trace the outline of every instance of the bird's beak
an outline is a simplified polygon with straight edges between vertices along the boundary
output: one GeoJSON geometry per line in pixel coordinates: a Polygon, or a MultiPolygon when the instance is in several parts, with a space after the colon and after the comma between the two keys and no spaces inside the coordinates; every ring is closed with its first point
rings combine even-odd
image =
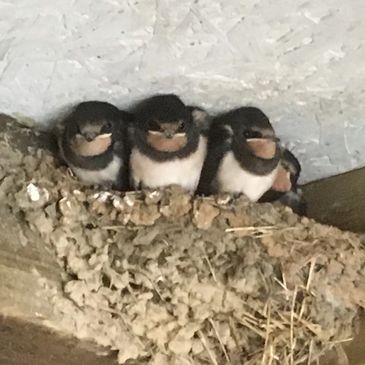
{"type": "Polygon", "coordinates": [[[97,133],[93,132],[85,132],[81,134],[83,135],[83,136],[87,142],[91,142],[92,141],[97,137],[97,133]]]}
{"type": "Polygon", "coordinates": [[[81,156],[87,157],[100,155],[106,151],[112,143],[112,139],[110,138],[111,134],[105,134],[97,135],[94,139],[92,135],[85,136],[83,133],[82,137],[77,136],[77,137],[72,143],[72,147],[77,154],[81,156]]]}
{"type": "Polygon", "coordinates": [[[277,144],[275,140],[276,138],[275,139],[271,138],[251,138],[246,140],[247,143],[253,154],[257,157],[264,159],[271,159],[275,156],[277,148],[277,144]]]}
{"type": "Polygon", "coordinates": [[[171,131],[168,130],[164,131],[164,137],[168,139],[172,139],[174,137],[174,133],[171,131]]]}
{"type": "Polygon", "coordinates": [[[92,132],[85,132],[84,134],[83,132],[83,136],[87,142],[91,142],[95,140],[97,140],[109,138],[111,137],[112,133],[96,134],[98,133],[92,132]]]}
{"type": "Polygon", "coordinates": [[[263,136],[261,139],[263,140],[275,142],[275,143],[279,143],[280,142],[280,138],[279,138],[275,136],[263,136]]]}
{"type": "Polygon", "coordinates": [[[112,133],[106,133],[99,135],[95,138],[98,139],[103,139],[110,138],[112,135],[112,133]]]}
{"type": "Polygon", "coordinates": [[[260,140],[264,142],[271,142],[278,143],[280,142],[280,138],[273,136],[274,137],[269,136],[267,137],[263,136],[265,137],[254,138],[250,138],[246,139],[246,143],[247,142],[257,141],[260,140]]]}

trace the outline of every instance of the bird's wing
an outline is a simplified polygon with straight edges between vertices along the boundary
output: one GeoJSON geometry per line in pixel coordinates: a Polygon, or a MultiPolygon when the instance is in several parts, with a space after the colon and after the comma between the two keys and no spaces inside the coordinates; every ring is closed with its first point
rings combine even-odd
{"type": "Polygon", "coordinates": [[[200,179],[197,190],[197,194],[202,195],[208,195],[216,193],[214,186],[214,183],[221,161],[226,153],[230,150],[230,134],[226,129],[223,124],[217,124],[213,125],[209,132],[208,139],[208,144],[207,155],[204,162],[202,170],[200,179]]]}

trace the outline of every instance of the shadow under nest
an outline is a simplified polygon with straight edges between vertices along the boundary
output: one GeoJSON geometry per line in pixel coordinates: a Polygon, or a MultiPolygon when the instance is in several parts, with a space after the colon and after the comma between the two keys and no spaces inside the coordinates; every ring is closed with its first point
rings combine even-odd
{"type": "Polygon", "coordinates": [[[176,187],[162,190],[128,193],[98,191],[83,187],[57,161],[47,149],[39,149],[49,142],[45,135],[26,130],[28,149],[13,148],[20,142],[2,137],[0,145],[0,199],[22,222],[19,237],[23,244],[32,244],[29,238],[35,235],[54,251],[63,270],[63,298],[48,293],[55,310],[72,329],[75,336],[92,339],[98,344],[117,350],[119,364],[246,364],[310,364],[334,346],[352,337],[358,310],[365,307],[365,251],[357,235],[317,223],[305,217],[298,217],[286,206],[267,204],[253,204],[242,198],[231,200],[221,196],[206,198],[193,197],[176,187]],[[38,141],[32,146],[32,138],[38,141]]]}

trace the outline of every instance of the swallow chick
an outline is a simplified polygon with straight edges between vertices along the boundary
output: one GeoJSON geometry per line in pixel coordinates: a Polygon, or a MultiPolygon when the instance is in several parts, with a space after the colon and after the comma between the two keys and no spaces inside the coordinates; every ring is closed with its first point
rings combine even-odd
{"type": "Polygon", "coordinates": [[[277,175],[280,156],[280,151],[274,131],[267,116],[260,109],[253,107],[242,107],[223,114],[213,119],[208,139],[208,150],[206,159],[204,164],[198,189],[198,194],[207,195],[219,193],[243,194],[255,203],[273,184],[277,175]]]}
{"type": "Polygon", "coordinates": [[[126,190],[128,186],[128,157],[127,134],[127,125],[131,117],[129,113],[120,110],[111,104],[106,102],[94,101],[88,101],[78,104],[71,114],[63,121],[58,140],[61,156],[77,177],[84,183],[88,185],[100,185],[104,187],[111,187],[120,190],[126,190]]]}
{"type": "Polygon", "coordinates": [[[294,212],[300,215],[304,215],[306,211],[306,205],[303,198],[302,190],[298,185],[298,181],[301,171],[301,166],[298,160],[294,155],[294,154],[287,149],[283,149],[277,176],[270,190],[265,193],[260,199],[259,202],[271,202],[278,201],[287,206],[291,207],[294,212]]]}
{"type": "Polygon", "coordinates": [[[206,134],[209,124],[209,115],[202,109],[191,106],[186,106],[179,97],[173,94],[163,94],[154,96],[144,101],[135,110],[135,122],[131,131],[131,137],[133,145],[130,158],[131,182],[135,189],[166,187],[170,185],[178,185],[187,190],[192,192],[196,189],[206,154],[207,146],[207,138],[206,134]]]}

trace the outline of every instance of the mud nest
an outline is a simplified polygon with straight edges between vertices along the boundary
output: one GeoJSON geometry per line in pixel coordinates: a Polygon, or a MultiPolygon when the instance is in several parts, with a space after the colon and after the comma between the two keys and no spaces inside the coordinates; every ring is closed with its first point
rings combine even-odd
{"type": "Polygon", "coordinates": [[[310,364],[336,344],[346,341],[352,336],[358,309],[365,306],[365,251],[356,235],[297,216],[288,208],[269,204],[253,204],[242,198],[233,200],[226,196],[195,198],[177,188],[124,194],[92,190],[82,187],[50,153],[35,149],[24,155],[3,141],[0,145],[0,198],[22,222],[18,240],[24,245],[31,244],[33,239],[40,239],[54,251],[63,270],[63,298],[50,295],[55,309],[78,337],[89,338],[118,352],[119,364],[246,364],[310,364]]]}

